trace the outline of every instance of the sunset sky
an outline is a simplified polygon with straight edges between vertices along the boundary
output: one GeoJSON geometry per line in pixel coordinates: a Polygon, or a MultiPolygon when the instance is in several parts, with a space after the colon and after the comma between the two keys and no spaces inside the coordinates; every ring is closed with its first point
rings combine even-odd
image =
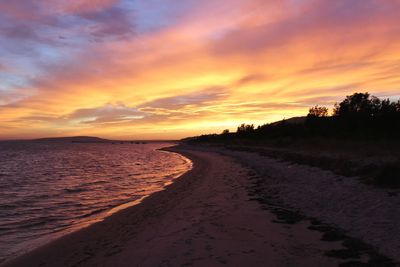
{"type": "Polygon", "coordinates": [[[400,96],[400,0],[120,0],[30,0],[18,1],[0,0],[0,139],[30,138],[56,136],[89,135],[120,139],[170,139],[206,133],[219,132],[227,128],[234,130],[241,122],[261,124],[308,113],[309,106],[318,105],[331,106],[353,92],[369,92],[377,96],[397,100],[400,96]]]}

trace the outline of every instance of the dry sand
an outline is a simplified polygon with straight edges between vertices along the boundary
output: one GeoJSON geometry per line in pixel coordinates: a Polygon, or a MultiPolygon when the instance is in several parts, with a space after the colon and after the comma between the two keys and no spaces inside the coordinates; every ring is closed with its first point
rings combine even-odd
{"type": "Polygon", "coordinates": [[[400,263],[400,215],[399,211],[400,205],[400,188],[387,189],[365,184],[356,177],[346,177],[338,175],[332,172],[315,167],[288,162],[251,152],[229,150],[221,147],[196,146],[191,149],[213,151],[235,158],[242,164],[250,168],[262,178],[262,192],[272,199],[283,206],[293,210],[297,210],[306,215],[344,230],[347,235],[361,240],[372,246],[380,253],[400,263]]]}
{"type": "Polygon", "coordinates": [[[49,244],[6,264],[8,266],[180,266],[336,266],[340,260],[324,256],[324,252],[342,247],[339,242],[328,242],[320,241],[321,233],[308,230],[309,223],[305,221],[295,224],[274,223],[276,216],[261,206],[257,201],[249,201],[248,190],[250,183],[250,171],[232,158],[211,152],[176,148],[174,149],[194,161],[193,169],[178,179],[165,190],[154,194],[146,199],[140,204],[121,211],[89,227],[63,237],[49,244]]]}

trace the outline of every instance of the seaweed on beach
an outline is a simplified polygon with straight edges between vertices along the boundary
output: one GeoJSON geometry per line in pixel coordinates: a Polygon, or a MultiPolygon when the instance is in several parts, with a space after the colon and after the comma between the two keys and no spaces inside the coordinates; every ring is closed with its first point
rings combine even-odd
{"type": "Polygon", "coordinates": [[[295,224],[304,221],[308,221],[309,223],[308,229],[314,231],[318,231],[322,233],[321,240],[327,242],[341,242],[342,248],[333,250],[325,251],[324,256],[335,258],[346,261],[339,264],[340,267],[361,266],[388,266],[386,267],[398,266],[393,260],[379,253],[376,248],[358,239],[348,236],[345,231],[335,226],[324,223],[315,218],[307,217],[300,212],[294,210],[289,207],[285,207],[281,202],[277,203],[266,191],[265,178],[259,176],[252,172],[249,174],[251,184],[248,188],[249,201],[256,201],[260,203],[262,208],[271,212],[277,217],[273,222],[276,223],[295,224]],[[365,258],[369,259],[367,262],[361,261],[365,258]]]}

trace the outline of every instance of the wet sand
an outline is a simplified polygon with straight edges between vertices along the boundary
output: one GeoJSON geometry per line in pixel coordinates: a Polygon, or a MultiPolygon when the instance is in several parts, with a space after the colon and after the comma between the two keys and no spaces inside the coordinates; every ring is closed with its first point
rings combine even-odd
{"type": "Polygon", "coordinates": [[[178,179],[165,190],[154,194],[147,198],[140,204],[121,211],[89,227],[63,237],[4,265],[6,266],[188,266],[336,266],[343,260],[325,255],[326,251],[341,249],[341,242],[329,242],[321,241],[322,233],[309,230],[310,223],[306,221],[296,223],[277,221],[277,215],[249,196],[253,176],[251,171],[230,157],[220,155],[214,152],[198,151],[178,147],[168,149],[183,154],[194,162],[193,169],[178,179]]]}

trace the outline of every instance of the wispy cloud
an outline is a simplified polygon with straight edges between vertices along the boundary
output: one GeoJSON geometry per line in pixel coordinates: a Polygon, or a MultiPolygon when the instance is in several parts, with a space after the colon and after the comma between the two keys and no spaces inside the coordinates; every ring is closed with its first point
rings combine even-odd
{"type": "Polygon", "coordinates": [[[212,102],[216,102],[228,97],[229,93],[229,89],[222,87],[209,87],[211,88],[201,89],[201,90],[186,94],[173,96],[169,97],[161,98],[148,102],[144,103],[139,106],[141,108],[160,108],[165,109],[176,110],[191,106],[202,106],[212,102]]]}
{"type": "Polygon", "coordinates": [[[125,121],[129,121],[136,120],[144,118],[146,114],[134,108],[127,107],[127,106],[121,103],[116,105],[108,104],[104,106],[96,108],[79,109],[74,112],[66,117],[66,119],[71,120],[75,120],[80,123],[109,123],[125,121]]]}

